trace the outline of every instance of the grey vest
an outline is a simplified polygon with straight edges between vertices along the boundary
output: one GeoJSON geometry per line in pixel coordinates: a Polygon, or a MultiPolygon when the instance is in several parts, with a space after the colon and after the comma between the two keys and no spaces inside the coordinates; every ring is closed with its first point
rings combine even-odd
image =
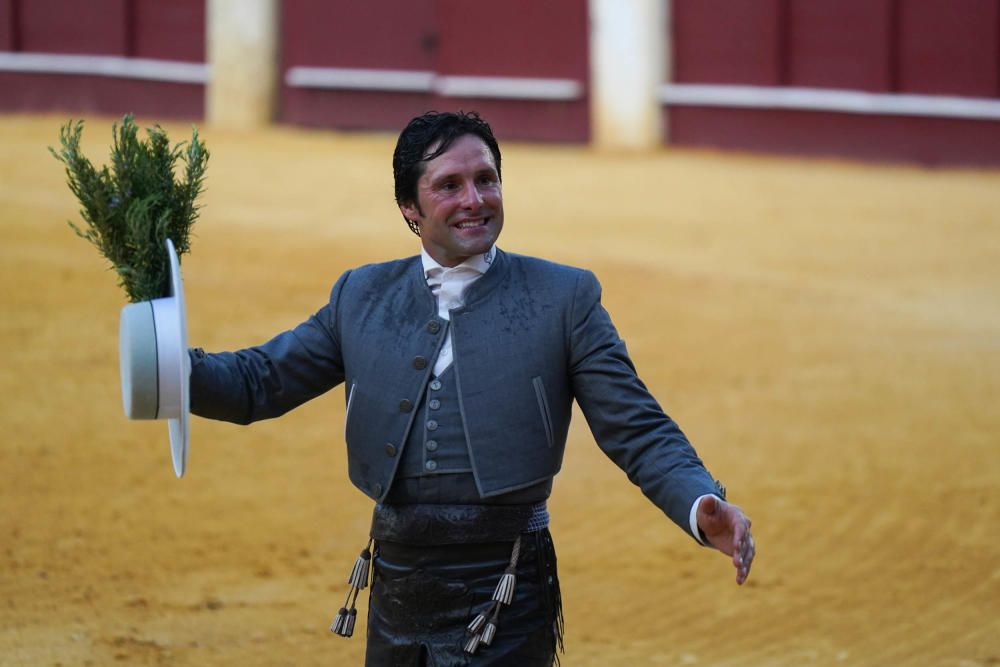
{"type": "Polygon", "coordinates": [[[401,454],[401,463],[386,500],[389,504],[429,503],[434,504],[530,504],[543,502],[551,494],[552,480],[524,489],[484,499],[479,494],[473,474],[459,406],[457,389],[453,367],[449,366],[441,375],[428,383],[426,391],[416,410],[415,422],[401,454]]]}
{"type": "Polygon", "coordinates": [[[467,447],[452,366],[449,366],[441,375],[429,382],[423,399],[419,404],[414,425],[404,447],[400,468],[397,472],[397,479],[449,473],[468,473],[471,479],[472,469],[467,447]]]}

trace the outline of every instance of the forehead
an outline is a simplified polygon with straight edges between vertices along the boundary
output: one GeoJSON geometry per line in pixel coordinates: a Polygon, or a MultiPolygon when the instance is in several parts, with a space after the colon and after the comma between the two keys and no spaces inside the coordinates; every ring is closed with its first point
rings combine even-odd
{"type": "MultiPolygon", "coordinates": [[[[445,152],[431,160],[425,162],[422,178],[431,178],[466,171],[477,172],[485,170],[496,171],[495,159],[489,147],[481,138],[473,134],[465,134],[454,140],[445,152]]],[[[429,147],[427,154],[433,154],[441,142],[436,142],[429,147]]]]}

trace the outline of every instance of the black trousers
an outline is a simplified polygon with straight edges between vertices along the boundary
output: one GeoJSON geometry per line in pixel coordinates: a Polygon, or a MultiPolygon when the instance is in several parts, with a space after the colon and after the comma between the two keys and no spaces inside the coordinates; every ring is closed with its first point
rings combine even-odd
{"type": "Polygon", "coordinates": [[[382,541],[376,543],[368,620],[366,665],[372,667],[435,667],[505,665],[520,667],[550,667],[554,663],[557,644],[561,644],[561,606],[554,548],[549,530],[522,534],[513,602],[501,609],[495,638],[489,646],[480,646],[473,656],[465,653],[466,627],[473,618],[489,606],[495,588],[510,560],[512,543],[466,544],[442,546],[416,546],[382,541]]]}

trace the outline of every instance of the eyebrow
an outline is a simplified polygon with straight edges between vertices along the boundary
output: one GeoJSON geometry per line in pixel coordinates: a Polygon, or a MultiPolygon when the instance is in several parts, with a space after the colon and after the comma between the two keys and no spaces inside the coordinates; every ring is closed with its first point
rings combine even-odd
{"type": "MultiPolygon", "coordinates": [[[[451,172],[434,177],[430,182],[433,184],[452,179],[458,178],[461,176],[460,172],[451,172]]],[[[493,167],[485,167],[475,171],[474,175],[480,176],[478,175],[488,174],[494,177],[498,176],[496,169],[493,167]]]]}

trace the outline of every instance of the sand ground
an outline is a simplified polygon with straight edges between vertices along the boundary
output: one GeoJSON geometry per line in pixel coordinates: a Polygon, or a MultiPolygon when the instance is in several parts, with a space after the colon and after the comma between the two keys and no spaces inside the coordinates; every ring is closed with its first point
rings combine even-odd
{"type": "MultiPolygon", "coordinates": [[[[594,269],[643,378],[753,519],[760,552],[749,584],[739,589],[727,559],[698,547],[664,518],[599,451],[578,414],[550,505],[565,594],[568,667],[619,665],[1000,665],[1000,172],[933,170],[678,151],[636,156],[600,154],[581,147],[507,145],[504,158],[507,223],[500,246],[594,269]]],[[[165,423],[126,421],[120,406],[117,363],[118,312],[125,298],[98,255],[65,226],[78,215],[60,166],[47,152],[64,117],[0,117],[0,433],[0,665],[360,665],[364,640],[333,637],[326,629],[346,590],[343,580],[365,538],[370,502],[347,483],[342,435],[342,388],[279,420],[246,427],[194,420],[188,475],[177,481],[170,467],[165,423]]],[[[282,130],[243,134],[209,127],[202,132],[212,152],[203,217],[184,267],[192,344],[219,350],[252,344],[296,323],[322,304],[334,279],[347,267],[414,253],[417,247],[391,202],[391,137],[282,130]]],[[[85,138],[89,155],[105,162],[112,119],[90,118],[85,138]]],[[[167,125],[175,140],[188,134],[185,124],[167,125]]]]}

